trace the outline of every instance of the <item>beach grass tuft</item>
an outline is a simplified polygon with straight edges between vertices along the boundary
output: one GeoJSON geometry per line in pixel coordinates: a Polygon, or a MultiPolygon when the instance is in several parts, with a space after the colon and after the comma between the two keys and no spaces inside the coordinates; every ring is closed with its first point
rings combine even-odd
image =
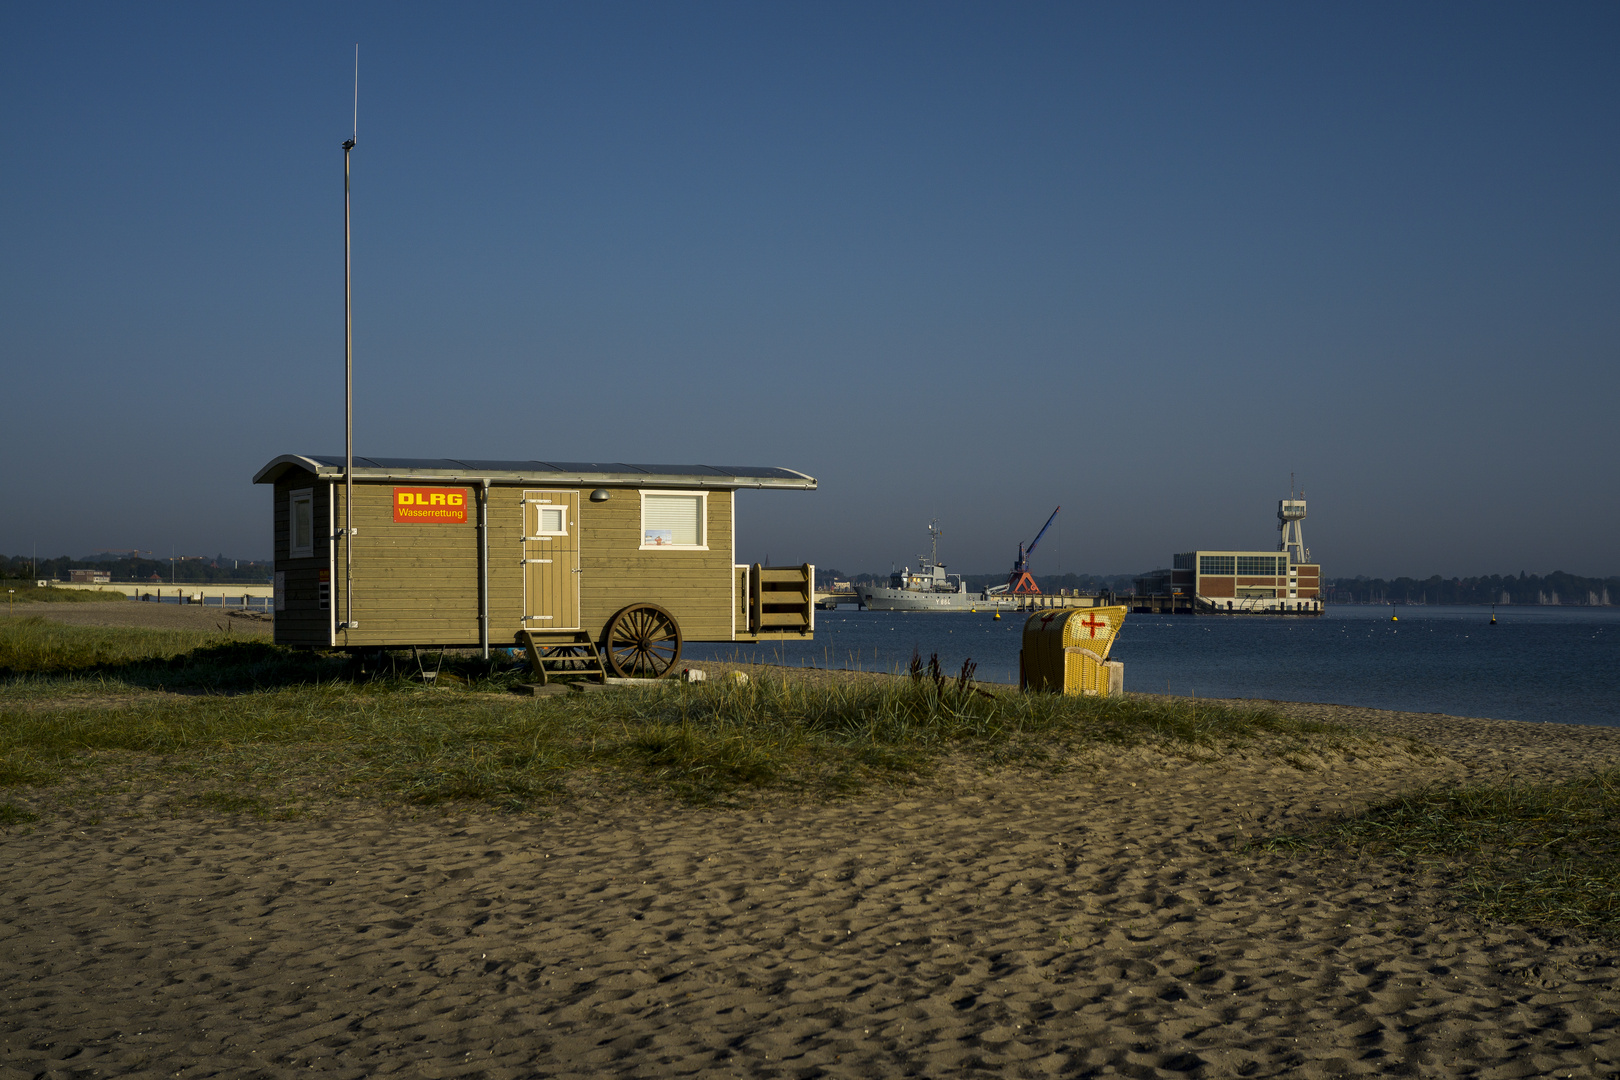
{"type": "Polygon", "coordinates": [[[32,811],[9,802],[0,803],[0,829],[8,829],[19,825],[30,824],[38,821],[38,815],[32,811]]]}
{"type": "Polygon", "coordinates": [[[1381,803],[1357,815],[1330,822],[1310,832],[1274,837],[1263,845],[1276,850],[1313,850],[1393,859],[1422,864],[1441,870],[1477,915],[1490,920],[1579,930],[1611,939],[1620,938],[1620,769],[1611,769],[1553,784],[1506,783],[1432,788],[1381,803]]]}
{"type": "Polygon", "coordinates": [[[233,815],[248,814],[261,817],[267,814],[268,806],[264,799],[254,795],[228,791],[207,790],[187,797],[184,802],[190,805],[206,808],[220,813],[233,815]]]}

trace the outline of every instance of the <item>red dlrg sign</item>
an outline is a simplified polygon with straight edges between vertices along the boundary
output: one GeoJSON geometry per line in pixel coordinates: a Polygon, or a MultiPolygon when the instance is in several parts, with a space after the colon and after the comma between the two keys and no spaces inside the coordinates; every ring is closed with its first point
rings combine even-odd
{"type": "Polygon", "coordinates": [[[467,518],[468,491],[462,488],[413,488],[395,487],[393,491],[393,513],[395,523],[465,523],[467,518]]]}

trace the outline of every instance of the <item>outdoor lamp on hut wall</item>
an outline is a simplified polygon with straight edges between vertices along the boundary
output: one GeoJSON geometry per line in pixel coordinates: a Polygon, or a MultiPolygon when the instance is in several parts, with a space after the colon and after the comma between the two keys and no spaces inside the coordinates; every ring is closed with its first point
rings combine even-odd
{"type": "Polygon", "coordinates": [[[594,502],[604,502],[609,500],[610,496],[609,490],[605,488],[599,488],[592,491],[589,496],[589,501],[594,502]]]}

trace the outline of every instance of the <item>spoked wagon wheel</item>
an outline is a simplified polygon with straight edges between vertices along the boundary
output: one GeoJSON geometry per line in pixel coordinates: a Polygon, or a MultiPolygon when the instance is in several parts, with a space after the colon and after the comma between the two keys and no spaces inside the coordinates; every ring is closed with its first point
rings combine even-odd
{"type": "Polygon", "coordinates": [[[605,637],[608,664],[617,676],[627,678],[659,678],[668,673],[679,660],[682,644],[679,628],[674,617],[663,608],[650,604],[636,604],[622,610],[609,622],[605,637]]]}

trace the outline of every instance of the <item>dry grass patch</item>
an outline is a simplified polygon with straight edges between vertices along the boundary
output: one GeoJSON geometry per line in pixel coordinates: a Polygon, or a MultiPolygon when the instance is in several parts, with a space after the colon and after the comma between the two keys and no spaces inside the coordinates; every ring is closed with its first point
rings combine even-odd
{"type": "Polygon", "coordinates": [[[1310,832],[1273,838],[1263,846],[1276,850],[1302,850],[1399,860],[1441,871],[1477,914],[1485,919],[1581,930],[1608,938],[1620,938],[1620,769],[1609,769],[1563,782],[1547,784],[1494,784],[1430,788],[1376,805],[1363,813],[1327,823],[1310,832]]]}

